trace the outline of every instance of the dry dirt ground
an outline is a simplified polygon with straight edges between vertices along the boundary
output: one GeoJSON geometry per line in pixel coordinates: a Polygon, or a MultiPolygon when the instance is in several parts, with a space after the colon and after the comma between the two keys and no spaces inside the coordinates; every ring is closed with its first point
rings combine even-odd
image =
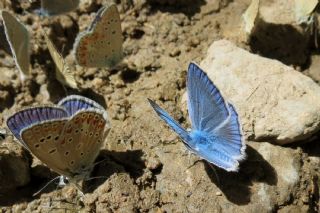
{"type": "Polygon", "coordinates": [[[277,59],[302,70],[310,66],[312,54],[316,55],[317,51],[309,44],[304,46],[300,43],[290,44],[294,32],[290,27],[278,29],[277,26],[269,26],[270,33],[262,38],[258,36],[250,43],[244,42],[239,26],[241,15],[249,5],[250,0],[196,0],[190,1],[148,0],[134,1],[134,5],[129,5],[130,1],[117,2],[121,15],[125,57],[123,62],[113,70],[105,69],[85,69],[76,65],[71,54],[72,46],[76,35],[88,26],[97,10],[104,4],[103,0],[89,0],[77,10],[68,14],[49,18],[37,16],[33,11],[39,7],[39,3],[33,3],[2,0],[3,7],[13,13],[27,25],[32,34],[31,46],[32,77],[21,84],[12,57],[5,51],[5,44],[0,48],[0,110],[3,126],[7,115],[24,106],[53,103],[70,94],[80,94],[91,98],[106,107],[112,124],[112,129],[98,159],[107,159],[95,167],[92,176],[105,176],[105,179],[95,179],[84,183],[84,198],[80,198],[75,188],[70,185],[58,190],[54,183],[35,197],[31,196],[56,175],[25,151],[8,136],[2,143],[0,150],[6,150],[0,160],[2,169],[12,165],[6,159],[17,159],[19,165],[12,170],[1,169],[0,178],[0,206],[3,212],[185,212],[272,212],[276,211],[291,212],[317,212],[319,203],[319,172],[318,167],[303,163],[307,156],[319,157],[320,151],[319,143],[309,143],[285,147],[297,154],[297,163],[301,164],[301,180],[295,191],[285,200],[275,197],[269,208],[260,207],[265,200],[256,200],[255,195],[259,193],[255,184],[265,183],[276,188],[277,178],[268,162],[263,159],[255,149],[256,144],[251,142],[247,150],[248,160],[242,163],[239,173],[231,174],[216,168],[215,172],[204,162],[197,162],[198,158],[189,154],[179,139],[156,115],[148,103],[147,98],[155,100],[186,127],[190,126],[188,118],[181,110],[181,97],[185,90],[186,69],[190,61],[200,62],[205,56],[208,48],[213,41],[225,38],[233,41],[239,46],[267,57],[277,59]],[[49,35],[67,60],[75,74],[81,90],[64,89],[54,78],[54,67],[41,32],[43,28],[50,31],[49,35]],[[14,177],[10,172],[18,169],[20,177],[14,177]],[[289,44],[284,46],[285,38],[289,44]]]}

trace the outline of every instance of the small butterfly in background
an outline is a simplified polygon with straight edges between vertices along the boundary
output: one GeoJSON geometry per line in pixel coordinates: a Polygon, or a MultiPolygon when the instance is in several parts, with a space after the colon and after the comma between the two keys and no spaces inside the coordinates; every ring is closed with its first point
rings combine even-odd
{"type": "Polygon", "coordinates": [[[81,0],[41,0],[41,7],[40,14],[46,16],[52,16],[59,15],[70,12],[78,8],[80,1],[81,0]]]}
{"type": "Polygon", "coordinates": [[[245,31],[246,33],[250,35],[254,29],[258,18],[259,18],[259,7],[260,1],[258,0],[252,0],[249,6],[245,12],[242,16],[244,21],[245,31]]]}
{"type": "Polygon", "coordinates": [[[315,21],[314,18],[314,12],[319,2],[319,0],[295,0],[295,14],[298,24],[305,24],[309,25],[313,23],[315,21]]]}
{"type": "Polygon", "coordinates": [[[110,130],[110,124],[105,109],[97,103],[87,98],[77,95],[71,95],[63,99],[55,106],[44,106],[32,107],[24,109],[15,113],[7,119],[7,126],[21,145],[27,149],[51,169],[61,175],[62,179],[66,178],[69,182],[75,184],[79,190],[78,181],[88,179],[90,173],[93,168],[95,160],[110,130]]]}
{"type": "Polygon", "coordinates": [[[78,88],[77,83],[72,72],[71,72],[70,68],[56,48],[45,32],[44,34],[45,40],[49,51],[52,58],[56,66],[56,70],[55,75],[56,73],[56,79],[61,83],[66,86],[76,89],[78,88]]]}
{"type": "Polygon", "coordinates": [[[9,44],[15,63],[18,68],[20,72],[20,79],[23,80],[27,77],[26,76],[30,75],[30,46],[29,48],[30,40],[30,34],[29,32],[23,23],[22,23],[17,19],[10,13],[4,10],[1,13],[4,25],[5,32],[6,38],[9,44]]]}
{"type": "Polygon", "coordinates": [[[122,47],[123,41],[121,26],[120,16],[117,8],[115,4],[111,4],[101,8],[98,12],[96,16],[90,27],[86,31],[79,33],[74,44],[73,50],[75,57],[76,61],[80,66],[87,67],[113,67],[120,62],[123,57],[122,47]]]}
{"type": "Polygon", "coordinates": [[[227,171],[237,171],[239,167],[239,161],[245,159],[245,150],[246,146],[244,140],[238,115],[233,105],[225,101],[219,91],[205,73],[195,63],[190,63],[188,70],[187,82],[188,102],[187,101],[189,114],[192,126],[192,130],[189,132],[180,126],[167,112],[162,109],[154,102],[150,100],[149,101],[151,105],[156,112],[181,138],[188,149],[203,159],[227,171]]]}

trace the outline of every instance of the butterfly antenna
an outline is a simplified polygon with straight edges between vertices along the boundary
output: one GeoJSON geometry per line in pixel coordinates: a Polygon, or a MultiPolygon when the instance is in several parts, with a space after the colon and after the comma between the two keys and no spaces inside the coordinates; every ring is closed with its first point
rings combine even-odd
{"type": "Polygon", "coordinates": [[[109,177],[105,176],[95,176],[97,177],[92,177],[85,180],[85,181],[89,181],[95,179],[106,179],[109,177]]]}
{"type": "Polygon", "coordinates": [[[57,179],[61,177],[62,176],[58,176],[56,177],[51,180],[43,187],[38,191],[37,192],[32,195],[35,196],[36,196],[42,191],[50,184],[57,179]]]}
{"type": "Polygon", "coordinates": [[[101,163],[109,159],[104,159],[100,161],[99,161],[95,163],[94,163],[92,168],[101,163]]]}

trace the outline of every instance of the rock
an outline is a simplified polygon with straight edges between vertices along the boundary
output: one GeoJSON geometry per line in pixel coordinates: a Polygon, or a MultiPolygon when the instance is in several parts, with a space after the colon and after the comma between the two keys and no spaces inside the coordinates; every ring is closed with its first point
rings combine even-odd
{"type": "MultiPolygon", "coordinates": [[[[186,212],[212,212],[212,209],[216,209],[216,212],[271,212],[280,207],[296,201],[290,200],[300,189],[302,170],[301,159],[302,155],[301,152],[290,148],[281,147],[265,142],[248,142],[247,155],[247,159],[241,163],[239,173],[227,172],[214,166],[212,167],[202,161],[195,163],[200,158],[192,156],[183,155],[181,149],[185,149],[181,143],[173,145],[164,150],[154,150],[163,164],[162,172],[157,177],[156,189],[161,192],[161,197],[162,209],[168,212],[175,212],[179,209],[187,208],[186,212]],[[172,164],[172,159],[176,160],[172,164]]],[[[295,196],[295,199],[300,200],[299,196],[295,196]]]]}
{"type": "MultiPolygon", "coordinates": [[[[229,41],[221,40],[213,43],[209,49],[206,58],[201,62],[201,66],[208,74],[215,84],[225,96],[226,99],[234,104],[240,116],[244,132],[247,138],[256,141],[267,140],[279,144],[285,144],[304,139],[318,131],[320,126],[320,87],[308,77],[283,64],[278,61],[265,58],[250,53],[237,47],[229,41]]],[[[183,108],[186,109],[185,103],[183,108]]]]}
{"type": "Polygon", "coordinates": [[[7,137],[0,145],[0,191],[3,193],[12,190],[25,185],[30,181],[30,171],[29,160],[25,151],[23,148],[14,142],[13,142],[11,137],[7,137]]]}
{"type": "Polygon", "coordinates": [[[259,7],[260,14],[263,20],[269,23],[280,24],[296,24],[296,19],[294,10],[295,8],[295,0],[279,0],[270,2],[265,1],[260,1],[260,9],[259,7]]]}

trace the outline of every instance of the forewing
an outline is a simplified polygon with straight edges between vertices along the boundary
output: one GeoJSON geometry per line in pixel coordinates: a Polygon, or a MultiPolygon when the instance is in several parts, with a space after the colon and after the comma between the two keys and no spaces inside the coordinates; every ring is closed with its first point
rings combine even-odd
{"type": "Polygon", "coordinates": [[[243,17],[245,24],[245,31],[249,34],[251,33],[253,28],[255,27],[256,19],[258,18],[259,12],[259,0],[252,0],[251,3],[243,15],[243,17]]]}
{"type": "Polygon", "coordinates": [[[95,109],[86,110],[80,111],[73,116],[67,123],[61,135],[62,139],[58,146],[58,150],[60,154],[61,152],[61,157],[68,167],[73,176],[81,174],[82,171],[87,171],[93,164],[110,129],[110,124],[106,117],[106,112],[101,110],[95,109]]]}
{"type": "Polygon", "coordinates": [[[79,34],[76,39],[74,46],[74,51],[76,60],[79,65],[86,67],[113,67],[122,59],[123,55],[122,46],[123,40],[121,28],[120,16],[115,3],[107,6],[100,9],[97,13],[96,17],[88,30],[84,32],[79,34]]]}
{"type": "Polygon", "coordinates": [[[161,108],[154,102],[148,98],[149,102],[153,108],[160,117],[163,120],[181,137],[184,142],[188,147],[189,148],[188,142],[192,140],[191,139],[188,132],[178,123],[165,111],[161,108]]]}
{"type": "Polygon", "coordinates": [[[101,110],[105,111],[103,107],[96,102],[88,98],[78,95],[70,95],[63,99],[57,104],[62,107],[67,111],[69,116],[71,116],[78,112],[80,110],[82,110],[92,108],[101,110]]]}
{"type": "Polygon", "coordinates": [[[27,75],[29,75],[30,71],[30,50],[29,46],[30,40],[30,35],[25,25],[20,22],[10,13],[6,11],[2,11],[2,16],[4,24],[5,31],[6,37],[9,43],[13,57],[18,68],[21,73],[22,79],[27,75]]]}
{"type": "Polygon", "coordinates": [[[24,142],[21,138],[21,130],[41,122],[56,119],[60,119],[65,118],[68,116],[66,111],[63,108],[51,106],[44,106],[40,107],[37,107],[27,108],[17,112],[10,116],[7,120],[7,125],[10,130],[16,138],[20,141],[23,146],[27,148],[26,144],[24,142]]]}
{"type": "Polygon", "coordinates": [[[41,122],[30,126],[22,130],[21,135],[22,140],[24,141],[29,149],[34,155],[51,169],[56,172],[62,175],[66,176],[70,176],[66,164],[61,157],[59,152],[57,146],[60,142],[61,138],[60,136],[64,127],[67,122],[67,119],[60,119],[58,120],[53,120],[41,122]]]}
{"type": "Polygon", "coordinates": [[[187,83],[188,101],[188,109],[193,129],[196,130],[208,132],[211,132],[227,119],[229,115],[229,111],[226,104],[224,99],[219,91],[208,77],[207,74],[202,71],[200,67],[193,63],[190,63],[188,71],[187,83]]]}

